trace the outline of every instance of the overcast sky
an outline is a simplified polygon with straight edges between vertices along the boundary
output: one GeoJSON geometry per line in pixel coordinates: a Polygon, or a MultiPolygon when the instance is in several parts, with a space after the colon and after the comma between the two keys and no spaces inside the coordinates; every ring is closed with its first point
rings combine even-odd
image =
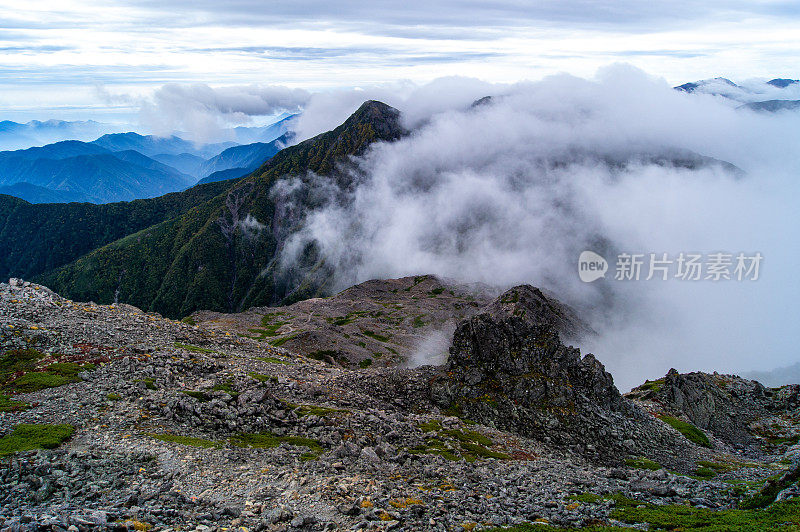
{"type": "Polygon", "coordinates": [[[217,0],[11,1],[0,1],[0,119],[61,118],[131,119],[138,105],[136,97],[147,96],[166,83],[205,83],[214,86],[253,84],[279,85],[313,91],[409,80],[420,83],[445,75],[467,75],[494,82],[535,80],[557,71],[591,77],[598,67],[616,62],[628,62],[675,84],[719,75],[737,79],[800,75],[800,2],[777,0],[718,0],[645,2],[641,0],[499,0],[313,1],[217,0]]]}

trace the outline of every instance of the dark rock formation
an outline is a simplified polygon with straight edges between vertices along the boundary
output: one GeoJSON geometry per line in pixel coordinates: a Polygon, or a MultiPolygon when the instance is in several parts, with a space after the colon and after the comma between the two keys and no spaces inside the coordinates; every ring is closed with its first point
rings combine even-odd
{"type": "Polygon", "coordinates": [[[580,351],[561,342],[559,332],[576,336],[589,330],[567,307],[547,297],[539,290],[530,286],[519,286],[508,291],[478,314],[462,322],[456,329],[445,374],[433,382],[433,399],[441,408],[455,411],[472,420],[560,445],[568,445],[594,459],[617,462],[632,452],[645,450],[654,440],[671,437],[657,420],[622,397],[602,364],[591,353],[581,358],[580,351]]]}
{"type": "Polygon", "coordinates": [[[779,388],[767,388],[758,382],[731,375],[711,374],[699,372],[681,374],[672,368],[664,378],[646,383],[630,392],[629,397],[653,402],[668,413],[684,417],[699,428],[709,432],[719,439],[735,446],[756,445],[760,437],[770,438],[776,427],[761,422],[778,414],[794,410],[800,406],[800,386],[792,385],[779,388]]]}

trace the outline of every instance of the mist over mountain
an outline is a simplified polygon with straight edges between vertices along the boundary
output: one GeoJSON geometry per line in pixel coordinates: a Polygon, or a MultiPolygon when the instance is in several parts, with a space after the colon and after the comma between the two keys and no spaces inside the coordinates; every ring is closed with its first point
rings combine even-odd
{"type": "Polygon", "coordinates": [[[254,170],[273,156],[290,142],[291,136],[284,134],[275,140],[269,143],[260,142],[227,148],[218,155],[207,160],[203,163],[198,172],[199,176],[204,178],[216,172],[238,168],[247,173],[254,170]]]}
{"type": "Polygon", "coordinates": [[[743,108],[763,112],[795,111],[800,108],[800,80],[781,78],[775,78],[768,81],[751,80],[738,84],[726,78],[718,77],[710,79],[687,83],[675,87],[676,90],[694,94],[705,94],[715,96],[721,96],[733,102],[739,102],[743,108]]]}
{"type": "Polygon", "coordinates": [[[232,142],[199,145],[176,136],[164,137],[159,137],[152,135],[142,135],[132,132],[103,135],[92,143],[112,151],[134,150],[148,156],[152,156],[164,154],[171,155],[189,154],[204,158],[210,157],[229,147],[236,144],[232,142]]]}
{"type": "Polygon", "coordinates": [[[41,121],[35,120],[25,123],[21,123],[5,120],[0,122],[0,150],[16,150],[68,140],[90,141],[104,134],[109,133],[119,132],[123,126],[98,122],[92,120],[84,121],[73,121],[51,120],[41,121]]]}

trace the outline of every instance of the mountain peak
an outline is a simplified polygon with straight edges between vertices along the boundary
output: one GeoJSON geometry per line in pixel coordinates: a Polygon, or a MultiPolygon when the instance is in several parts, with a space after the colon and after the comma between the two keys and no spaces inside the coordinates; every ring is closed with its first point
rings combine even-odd
{"type": "Polygon", "coordinates": [[[400,123],[400,111],[382,102],[375,100],[368,100],[363,103],[339,128],[349,129],[358,125],[370,125],[374,130],[377,137],[382,140],[394,140],[405,134],[405,130],[400,123]]]}

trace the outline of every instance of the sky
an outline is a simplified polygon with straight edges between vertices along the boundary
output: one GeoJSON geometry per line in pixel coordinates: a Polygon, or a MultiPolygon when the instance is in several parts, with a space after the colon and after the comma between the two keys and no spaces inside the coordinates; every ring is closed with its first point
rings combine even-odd
{"type": "Polygon", "coordinates": [[[797,77],[800,48],[800,3],[780,0],[734,1],[549,0],[534,2],[516,0],[364,2],[229,0],[117,0],[113,2],[32,0],[23,3],[0,0],[0,119],[94,119],[108,121],[136,121],[141,109],[164,86],[204,84],[212,87],[254,85],[318,91],[404,82],[423,83],[442,76],[465,75],[496,83],[537,80],[560,71],[586,77],[609,63],[626,62],[676,84],[720,75],[738,80],[753,78],[797,77]]]}

